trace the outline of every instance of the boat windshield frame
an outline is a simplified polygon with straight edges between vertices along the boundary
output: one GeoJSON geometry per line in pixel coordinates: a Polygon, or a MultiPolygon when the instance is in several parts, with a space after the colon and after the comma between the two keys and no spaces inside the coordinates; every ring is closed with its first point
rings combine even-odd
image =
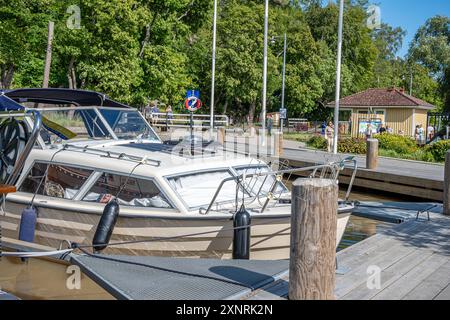
{"type": "MultiPolygon", "coordinates": [[[[83,141],[108,140],[114,141],[143,139],[143,140],[155,143],[162,143],[161,139],[155,131],[143,116],[137,109],[131,108],[106,107],[100,106],[76,106],[56,107],[30,108],[26,108],[26,110],[35,110],[40,112],[45,117],[49,112],[68,111],[72,111],[93,110],[95,113],[96,119],[106,130],[108,134],[97,137],[92,137],[89,133],[89,137],[83,141]],[[137,135],[133,137],[128,136],[126,137],[121,137],[115,131],[115,127],[112,126],[105,117],[105,112],[101,111],[115,112],[119,113],[115,122],[121,117],[120,113],[130,113],[142,120],[141,124],[146,126],[142,132],[147,132],[149,139],[140,137],[137,135]]],[[[38,141],[39,145],[44,149],[54,144],[55,142],[50,143],[52,144],[45,143],[43,138],[39,135],[38,141]]],[[[89,131],[85,122],[84,123],[84,127],[88,133],[89,131]]],[[[65,140],[69,142],[73,140],[65,140]]],[[[59,141],[55,143],[59,144],[59,141]]]]}

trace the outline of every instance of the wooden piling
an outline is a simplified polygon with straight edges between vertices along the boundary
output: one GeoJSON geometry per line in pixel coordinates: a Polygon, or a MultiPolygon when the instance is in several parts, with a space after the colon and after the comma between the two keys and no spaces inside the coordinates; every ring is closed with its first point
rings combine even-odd
{"type": "Polygon", "coordinates": [[[337,220],[338,186],[336,180],[322,179],[297,179],[293,184],[291,213],[291,232],[290,255],[289,284],[289,300],[329,300],[334,299],[337,220]]]}
{"type": "Polygon", "coordinates": [[[377,139],[368,139],[367,142],[367,147],[366,164],[366,168],[369,169],[376,169],[378,166],[378,147],[379,143],[377,139]]]}
{"type": "Polygon", "coordinates": [[[444,199],[443,210],[443,214],[449,216],[450,216],[450,150],[448,150],[446,156],[445,160],[444,177],[444,193],[443,197],[444,199]]]}
{"type": "Polygon", "coordinates": [[[274,137],[274,155],[277,156],[282,156],[283,154],[283,133],[281,132],[275,132],[273,133],[274,137]]]}
{"type": "Polygon", "coordinates": [[[218,143],[222,144],[223,146],[225,143],[225,128],[221,127],[217,129],[217,139],[218,143]]]}

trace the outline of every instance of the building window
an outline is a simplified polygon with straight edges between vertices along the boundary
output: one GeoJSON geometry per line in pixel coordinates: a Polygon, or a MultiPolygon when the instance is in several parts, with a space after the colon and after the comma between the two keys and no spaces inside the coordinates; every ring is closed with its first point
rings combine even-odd
{"type": "Polygon", "coordinates": [[[19,188],[19,191],[65,199],[73,199],[83,185],[93,172],[93,170],[89,170],[55,164],[49,164],[36,162],[33,166],[28,175],[19,188]],[[46,177],[45,174],[49,165],[48,171],[46,177]]]}
{"type": "Polygon", "coordinates": [[[118,201],[120,205],[139,207],[172,208],[167,199],[155,183],[151,180],[143,179],[108,173],[103,173],[84,197],[83,200],[86,201],[102,203],[106,203],[114,197],[118,195],[118,201]]]}

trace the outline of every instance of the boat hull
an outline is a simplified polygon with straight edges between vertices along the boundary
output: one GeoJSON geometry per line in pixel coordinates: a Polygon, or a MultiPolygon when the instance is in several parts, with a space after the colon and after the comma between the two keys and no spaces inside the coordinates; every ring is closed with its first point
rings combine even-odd
{"type": "MultiPolygon", "coordinates": [[[[222,218],[218,217],[161,218],[119,216],[110,243],[129,242],[125,244],[108,246],[102,253],[109,254],[141,255],[204,258],[214,258],[227,259],[232,258],[233,222],[230,215],[222,218]]],[[[65,247],[64,240],[85,245],[91,245],[100,215],[40,207],[36,228],[35,243],[54,248],[65,247]]],[[[290,235],[290,213],[267,216],[252,215],[251,242],[251,259],[263,260],[284,259],[289,259],[290,235]]],[[[20,214],[26,206],[22,204],[8,203],[5,215],[1,216],[3,236],[17,239],[20,222],[20,214]]],[[[344,233],[351,211],[338,213],[336,239],[338,245],[344,233]]]]}

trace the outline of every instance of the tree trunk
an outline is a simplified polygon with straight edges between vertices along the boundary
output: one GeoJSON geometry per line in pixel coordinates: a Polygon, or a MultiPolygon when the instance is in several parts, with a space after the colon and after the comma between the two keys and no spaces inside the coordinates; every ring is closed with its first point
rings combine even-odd
{"type": "Polygon", "coordinates": [[[151,22],[146,26],[146,33],[144,39],[142,43],[141,49],[139,54],[139,58],[143,58],[145,47],[148,43],[150,41],[151,31],[152,28],[156,20],[157,16],[156,12],[153,17],[151,22]]]}
{"type": "Polygon", "coordinates": [[[226,115],[228,107],[228,100],[225,100],[225,102],[223,108],[223,115],[226,115]]]}
{"type": "Polygon", "coordinates": [[[74,63],[75,61],[73,57],[72,57],[69,63],[67,76],[68,78],[68,82],[70,90],[71,89],[77,89],[76,75],[75,70],[74,63]]]}
{"type": "Polygon", "coordinates": [[[9,89],[12,83],[14,72],[14,64],[10,63],[8,64],[2,65],[0,71],[1,69],[0,80],[0,88],[9,89]]]}
{"type": "Polygon", "coordinates": [[[255,113],[256,109],[256,102],[252,102],[250,105],[249,114],[249,125],[252,126],[254,122],[255,113]]]}

